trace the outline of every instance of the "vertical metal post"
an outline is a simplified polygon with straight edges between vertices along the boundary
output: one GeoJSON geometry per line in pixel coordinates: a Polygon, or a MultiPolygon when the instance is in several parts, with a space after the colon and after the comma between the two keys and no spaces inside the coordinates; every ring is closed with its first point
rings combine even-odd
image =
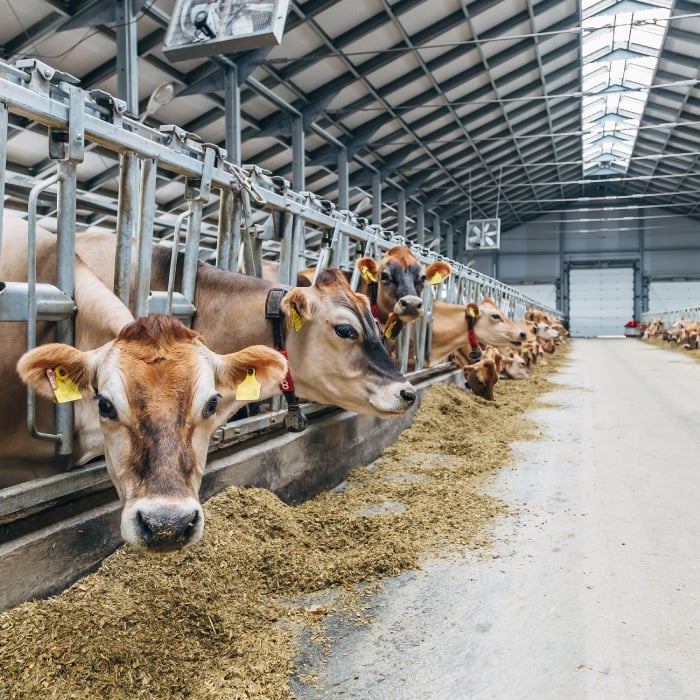
{"type": "Polygon", "coordinates": [[[203,206],[209,200],[210,194],[213,168],[217,153],[214,148],[206,147],[204,154],[204,159],[202,165],[202,175],[198,182],[191,184],[188,178],[186,185],[185,197],[189,203],[189,214],[183,266],[182,285],[182,294],[188,301],[193,302],[196,282],[197,268],[199,261],[199,244],[203,211],[203,206]]]}
{"type": "Polygon", "coordinates": [[[372,175],[372,222],[374,225],[381,226],[382,193],[381,188],[381,178],[379,173],[375,172],[372,175]]]}
{"type": "MultiPolygon", "coordinates": [[[[44,190],[57,182],[59,177],[57,173],[34,186],[28,196],[27,273],[28,290],[27,295],[27,350],[33,349],[36,345],[37,300],[36,295],[37,272],[36,267],[36,250],[37,206],[39,194],[44,190]]],[[[43,433],[36,429],[35,410],[36,401],[35,392],[31,387],[27,387],[27,425],[30,435],[37,438],[56,442],[58,446],[62,441],[62,436],[58,434],[43,433]]]]}
{"type": "Polygon", "coordinates": [[[425,211],[423,205],[419,204],[417,208],[416,219],[417,237],[417,241],[418,245],[423,246],[425,245],[425,211]]]}
{"type": "MultiPolygon", "coordinates": [[[[440,224],[441,224],[440,217],[437,213],[433,213],[433,239],[437,241],[441,241],[441,237],[440,224]]],[[[435,249],[438,254],[440,254],[441,250],[440,248],[441,244],[439,242],[435,249]]]]}
{"type": "MultiPolygon", "coordinates": [[[[337,152],[338,180],[338,207],[341,211],[349,209],[349,165],[347,148],[339,148],[337,152]]],[[[337,234],[334,254],[335,266],[347,270],[350,266],[350,243],[348,237],[337,230],[337,234]]]]}
{"type": "Polygon", "coordinates": [[[342,210],[349,208],[349,164],[347,150],[345,147],[337,149],[338,188],[338,208],[342,210]]]}
{"type": "MultiPolygon", "coordinates": [[[[4,204],[5,186],[6,166],[7,144],[8,112],[8,108],[4,103],[0,103],[0,204],[4,204]]],[[[3,215],[1,207],[0,210],[0,267],[2,260],[3,215]]]]}
{"type": "Polygon", "coordinates": [[[227,153],[227,159],[231,162],[237,165],[241,165],[241,128],[240,105],[240,87],[238,81],[238,73],[236,65],[231,65],[226,68],[224,73],[225,93],[225,146],[227,153]]]}
{"type": "Polygon", "coordinates": [[[150,291],[151,266],[153,233],[153,226],[155,215],[155,197],[157,164],[156,160],[148,158],[143,160],[141,178],[139,219],[138,234],[138,251],[135,292],[134,311],[135,317],[145,316],[148,312],[148,299],[150,291]]]}
{"type": "Polygon", "coordinates": [[[133,0],[117,0],[115,11],[117,39],[117,85],[118,97],[126,102],[127,110],[138,119],[139,113],[137,63],[138,62],[137,29],[135,17],[133,0]]]}
{"type": "MultiPolygon", "coordinates": [[[[241,112],[240,91],[237,66],[233,64],[225,69],[225,146],[227,153],[227,160],[237,165],[241,164],[242,155],[241,140],[241,112]]],[[[225,197],[222,190],[219,225],[220,237],[221,242],[221,217],[225,215],[228,222],[227,226],[230,233],[227,253],[217,252],[217,267],[231,271],[236,270],[241,243],[241,224],[242,202],[240,197],[231,192],[231,198],[225,197]],[[224,215],[224,206],[226,210],[224,215]]]]}
{"type": "MultiPolygon", "coordinates": [[[[295,215],[292,219],[292,227],[285,227],[285,235],[281,243],[280,260],[280,279],[283,284],[289,284],[294,282],[300,267],[300,259],[303,255],[305,245],[304,224],[303,218],[295,215]]],[[[305,191],[305,142],[302,117],[294,115],[292,119],[292,187],[296,192],[305,191]]]]}
{"type": "Polygon", "coordinates": [[[406,235],[406,190],[400,189],[398,193],[397,204],[397,231],[398,235],[405,239],[406,235]]]}
{"type": "Polygon", "coordinates": [[[453,236],[454,236],[452,224],[447,223],[446,226],[446,254],[449,259],[454,259],[454,253],[453,255],[454,247],[454,243],[453,236]]]}
{"type": "Polygon", "coordinates": [[[116,233],[117,237],[114,282],[114,293],[128,308],[130,299],[131,257],[132,241],[136,235],[139,206],[139,163],[135,154],[131,152],[120,153],[119,184],[116,233]]]}
{"type": "Polygon", "coordinates": [[[235,208],[236,195],[232,190],[226,189],[220,189],[218,225],[218,237],[216,255],[216,266],[221,269],[225,270],[229,270],[230,262],[232,255],[232,236],[233,216],[235,208]]]}

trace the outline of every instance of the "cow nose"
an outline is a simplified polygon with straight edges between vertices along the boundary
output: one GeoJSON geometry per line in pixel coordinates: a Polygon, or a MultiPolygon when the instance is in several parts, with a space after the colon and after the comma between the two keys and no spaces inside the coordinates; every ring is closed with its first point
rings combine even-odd
{"type": "Polygon", "coordinates": [[[520,336],[519,336],[521,340],[525,340],[526,338],[526,333],[524,332],[520,332],[520,336]]]}
{"type": "Polygon", "coordinates": [[[409,405],[413,404],[416,398],[416,393],[414,389],[402,389],[400,392],[400,397],[409,405]]]}
{"type": "Polygon", "coordinates": [[[417,310],[422,308],[423,303],[421,297],[415,296],[410,295],[408,296],[404,296],[398,301],[405,310],[417,310]]]}
{"type": "Polygon", "coordinates": [[[139,538],[148,548],[161,551],[179,548],[189,543],[197,532],[201,514],[200,510],[188,508],[184,510],[175,506],[156,508],[150,511],[140,510],[136,511],[136,520],[139,538]]]}

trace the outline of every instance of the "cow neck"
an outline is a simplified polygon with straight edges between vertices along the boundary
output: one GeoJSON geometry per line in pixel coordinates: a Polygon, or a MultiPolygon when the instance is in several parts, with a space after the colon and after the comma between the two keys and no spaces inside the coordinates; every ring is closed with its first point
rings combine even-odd
{"type": "Polygon", "coordinates": [[[465,314],[467,323],[467,329],[468,341],[470,346],[469,363],[473,364],[479,361],[483,357],[481,349],[474,332],[475,317],[468,308],[465,314]]]}
{"type": "MultiPolygon", "coordinates": [[[[288,356],[285,347],[285,317],[281,307],[282,300],[291,287],[275,288],[268,290],[265,306],[265,317],[272,322],[274,348],[288,360],[288,356]]],[[[287,405],[287,414],[284,421],[286,429],[291,432],[301,432],[308,426],[308,420],[301,412],[298,398],[295,393],[294,383],[288,366],[286,375],[282,382],[279,386],[285,398],[287,405]]]]}

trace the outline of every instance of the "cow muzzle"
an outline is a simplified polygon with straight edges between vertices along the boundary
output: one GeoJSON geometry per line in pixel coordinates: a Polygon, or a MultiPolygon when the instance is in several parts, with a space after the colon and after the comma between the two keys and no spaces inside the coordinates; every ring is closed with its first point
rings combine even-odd
{"type": "Polygon", "coordinates": [[[173,499],[169,498],[148,497],[138,499],[126,505],[122,513],[121,528],[123,538],[131,545],[137,548],[155,551],[168,551],[175,550],[196,542],[201,538],[203,532],[204,518],[200,503],[194,498],[173,499]]]}
{"type": "Polygon", "coordinates": [[[413,295],[407,295],[400,298],[395,304],[393,312],[403,321],[409,322],[423,316],[424,311],[423,306],[423,302],[420,297],[413,295]]]}
{"type": "Polygon", "coordinates": [[[396,382],[391,384],[376,394],[370,399],[370,403],[375,410],[376,414],[381,416],[388,417],[401,414],[408,410],[415,402],[417,398],[417,394],[415,388],[408,382],[396,382]]]}

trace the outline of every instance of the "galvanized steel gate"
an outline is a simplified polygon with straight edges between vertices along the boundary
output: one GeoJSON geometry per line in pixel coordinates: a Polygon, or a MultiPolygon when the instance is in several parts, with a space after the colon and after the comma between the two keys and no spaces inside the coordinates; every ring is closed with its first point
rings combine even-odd
{"type": "MultiPolygon", "coordinates": [[[[120,165],[116,223],[117,248],[114,293],[139,316],[149,313],[169,313],[191,323],[203,214],[218,210],[215,263],[220,269],[235,270],[242,264],[247,273],[262,276],[262,239],[272,234],[252,222],[263,213],[275,222],[271,232],[279,242],[279,273],[282,284],[292,283],[300,269],[334,267],[353,271],[352,284],[355,289],[360,277],[352,262],[360,255],[382,256],[387,249],[407,241],[309,192],[295,192],[287,181],[251,165],[240,166],[227,160],[225,151],[173,125],[154,130],[127,116],[125,103],[99,90],[84,91],[73,77],[57,71],[34,59],[11,66],[0,62],[0,198],[5,194],[8,115],[14,113],[47,127],[48,155],[55,163],[55,173],[32,187],[27,206],[30,256],[27,284],[0,282],[0,321],[27,321],[28,329],[27,348],[35,343],[34,328],[37,320],[56,321],[57,341],[73,343],[75,222],[77,206],[90,208],[95,196],[79,191],[77,175],[86,150],[92,143],[119,153],[120,165]],[[31,257],[39,197],[49,192],[55,193],[58,251],[57,286],[37,284],[31,257]],[[184,269],[181,289],[175,290],[173,273],[166,292],[150,291],[151,247],[156,237],[172,241],[174,262],[177,251],[184,251],[184,269]],[[177,216],[159,213],[155,195],[156,172],[181,182],[186,206],[177,216]],[[321,252],[306,250],[306,232],[323,231],[321,252]],[[134,298],[130,300],[130,285],[132,246],[137,254],[134,298]]],[[[409,363],[409,333],[414,333],[415,371],[408,378],[418,378],[430,351],[432,304],[434,298],[460,304],[490,295],[512,319],[522,317],[527,309],[538,305],[520,292],[451,260],[454,272],[450,278],[424,292],[425,316],[400,335],[398,346],[399,366],[405,373],[409,363]]],[[[97,464],[58,476],[0,490],[0,519],[86,489],[105,488],[110,484],[103,465],[97,464]]],[[[279,425],[284,414],[275,400],[267,413],[227,424],[213,436],[212,449],[228,446],[244,435],[279,425]]],[[[71,453],[72,409],[68,403],[58,410],[54,434],[41,437],[56,442],[58,454],[71,453]]],[[[416,257],[426,264],[444,258],[426,248],[410,245],[416,257]]],[[[306,405],[306,414],[320,411],[323,407],[306,405]]]]}

